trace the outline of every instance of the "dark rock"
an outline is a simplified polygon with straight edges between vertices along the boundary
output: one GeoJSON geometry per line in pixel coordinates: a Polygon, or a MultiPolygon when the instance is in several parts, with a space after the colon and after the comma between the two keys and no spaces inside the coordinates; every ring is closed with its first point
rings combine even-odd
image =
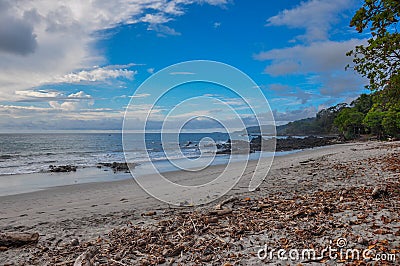
{"type": "Polygon", "coordinates": [[[375,199],[382,198],[389,195],[389,194],[386,188],[384,187],[380,187],[378,186],[374,188],[371,194],[372,198],[375,199]]]}
{"type": "Polygon", "coordinates": [[[254,152],[250,149],[250,145],[249,142],[241,140],[234,140],[228,139],[226,143],[221,144],[217,144],[217,150],[216,154],[246,154],[250,152],[254,152]]]}
{"type": "Polygon", "coordinates": [[[310,137],[300,138],[289,137],[285,139],[276,139],[262,140],[266,142],[267,143],[263,143],[263,147],[267,147],[268,148],[273,147],[272,145],[268,145],[268,142],[271,142],[276,141],[276,151],[285,151],[305,149],[324,146],[331,145],[336,141],[336,137],[322,137],[308,136],[310,137]]]}
{"type": "Polygon", "coordinates": [[[188,146],[192,145],[192,143],[193,142],[189,141],[185,144],[185,147],[190,147],[188,146]]]}
{"type": "Polygon", "coordinates": [[[265,139],[260,136],[255,136],[250,142],[239,140],[234,140],[228,139],[226,143],[221,144],[217,144],[217,154],[244,154],[249,152],[262,151],[285,151],[305,149],[329,145],[335,144],[338,138],[334,137],[319,137],[311,136],[303,138],[288,137],[285,139],[281,139],[273,138],[265,139]]]}
{"type": "Polygon", "coordinates": [[[121,172],[119,171],[129,172],[129,167],[133,168],[137,166],[136,165],[135,163],[129,163],[129,164],[125,162],[124,163],[114,162],[112,163],[98,163],[100,164],[96,167],[100,167],[101,168],[102,166],[111,168],[115,172],[121,172]]]}
{"type": "Polygon", "coordinates": [[[58,166],[50,165],[49,167],[49,171],[52,172],[76,172],[77,168],[77,166],[69,165],[58,166]]]}

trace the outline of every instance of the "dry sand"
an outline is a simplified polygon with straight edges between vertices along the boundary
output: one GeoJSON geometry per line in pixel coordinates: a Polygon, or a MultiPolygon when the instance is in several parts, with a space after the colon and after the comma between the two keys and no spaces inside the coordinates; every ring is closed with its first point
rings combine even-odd
{"type": "MultiPolygon", "coordinates": [[[[176,210],[170,210],[171,206],[155,199],[144,192],[134,180],[130,179],[115,182],[91,183],[57,187],[35,192],[1,197],[0,220],[0,230],[8,232],[39,232],[41,236],[38,245],[51,247],[66,246],[73,239],[78,239],[81,243],[92,240],[99,236],[104,237],[111,229],[124,227],[128,224],[143,227],[154,225],[157,220],[174,218],[176,210]],[[142,215],[153,210],[157,214],[148,217],[142,215]]],[[[362,188],[369,193],[377,186],[392,180],[399,181],[399,173],[388,172],[378,164],[373,167],[368,163],[375,158],[381,158],[389,154],[397,154],[400,150],[400,143],[391,143],[366,142],[360,143],[341,144],[308,150],[275,158],[269,174],[258,191],[248,192],[248,179],[254,166],[254,162],[250,162],[241,181],[224,198],[235,196],[241,198],[262,199],[277,197],[281,200],[291,200],[297,195],[313,195],[322,191],[336,191],[344,195],[354,189],[362,188]]],[[[0,253],[0,264],[14,263],[28,265],[32,263],[46,264],[46,256],[38,255],[39,251],[33,247],[28,248],[12,248],[0,253]]],[[[210,167],[200,172],[189,174],[183,171],[166,173],[167,177],[181,184],[197,184],[201,181],[209,181],[223,170],[225,166],[219,165],[210,167]]],[[[248,253],[241,259],[232,260],[238,265],[261,264],[248,241],[241,253],[248,253]]],[[[398,207],[396,212],[388,211],[381,213],[374,213],[376,217],[387,215],[392,220],[391,229],[400,227],[398,207]]],[[[335,219],[351,220],[358,214],[350,210],[346,212],[341,212],[335,219]]],[[[210,210],[216,203],[206,205],[194,208],[181,208],[187,212],[210,210]]],[[[358,227],[358,233],[365,232],[362,237],[366,238],[372,234],[367,227],[358,227]]],[[[265,228],[265,231],[274,231],[271,241],[278,241],[280,235],[271,228],[265,228]]],[[[233,176],[237,175],[238,169],[233,168],[229,174],[233,176]]],[[[395,204],[399,203],[399,198],[391,199],[395,204]]],[[[189,264],[181,257],[182,265],[189,264]]],[[[266,241],[258,239],[259,245],[266,241]]],[[[221,260],[216,263],[222,263],[230,260],[221,260]]],[[[371,194],[366,194],[364,198],[370,198],[371,194]]],[[[335,236],[327,233],[326,238],[335,236]]],[[[395,249],[398,243],[392,241],[395,249]]],[[[285,224],[279,226],[288,229],[285,224]]],[[[397,239],[394,234],[390,239],[397,239]]],[[[71,260],[66,265],[72,265],[71,260]]]]}

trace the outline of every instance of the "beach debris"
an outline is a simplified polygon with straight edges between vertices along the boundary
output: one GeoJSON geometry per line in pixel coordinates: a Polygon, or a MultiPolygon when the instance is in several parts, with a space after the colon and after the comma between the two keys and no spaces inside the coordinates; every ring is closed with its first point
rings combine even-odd
{"type": "Polygon", "coordinates": [[[79,244],[79,240],[76,238],[75,238],[70,241],[70,245],[74,246],[78,246],[79,244]]]}
{"type": "Polygon", "coordinates": [[[224,205],[238,200],[238,197],[233,197],[235,196],[231,197],[223,201],[215,206],[216,211],[217,210],[221,210],[224,205]]]}
{"type": "Polygon", "coordinates": [[[373,190],[371,194],[372,198],[375,199],[381,198],[387,196],[388,196],[388,192],[386,187],[376,186],[373,190]]]}
{"type": "Polygon", "coordinates": [[[93,264],[91,260],[97,253],[98,252],[98,248],[94,246],[90,246],[87,250],[78,257],[75,261],[74,266],[92,266],[93,264]]]}
{"type": "Polygon", "coordinates": [[[143,213],[142,212],[141,216],[152,216],[156,215],[156,211],[151,211],[143,213]]]}
{"type": "Polygon", "coordinates": [[[226,209],[216,210],[211,210],[209,213],[209,215],[216,215],[221,216],[232,213],[232,209],[228,208],[224,208],[226,209]]]}
{"type": "Polygon", "coordinates": [[[69,165],[60,165],[62,166],[49,165],[49,171],[52,172],[76,172],[77,168],[77,166],[69,165]]]}
{"type": "Polygon", "coordinates": [[[39,235],[37,232],[33,233],[24,233],[10,232],[8,233],[0,233],[0,246],[7,247],[17,247],[22,246],[28,244],[37,243],[39,239],[39,235]]]}
{"type": "Polygon", "coordinates": [[[179,246],[173,249],[165,250],[163,253],[163,254],[166,258],[170,257],[174,257],[180,255],[183,250],[184,250],[184,246],[179,246]]]}

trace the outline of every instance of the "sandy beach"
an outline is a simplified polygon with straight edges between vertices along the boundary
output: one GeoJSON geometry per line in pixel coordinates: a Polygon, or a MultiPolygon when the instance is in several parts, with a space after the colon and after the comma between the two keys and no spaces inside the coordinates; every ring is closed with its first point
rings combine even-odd
{"type": "MultiPolygon", "coordinates": [[[[276,258],[261,260],[257,255],[258,250],[265,245],[276,248],[303,248],[313,246],[318,250],[341,237],[346,239],[349,247],[367,248],[372,246],[382,253],[395,254],[398,264],[400,251],[399,182],[399,142],[365,142],[342,144],[312,149],[275,158],[270,171],[260,188],[253,192],[248,192],[249,173],[254,165],[250,162],[242,179],[228,194],[216,202],[192,208],[173,207],[155,199],[142,190],[133,179],[110,182],[85,183],[50,188],[39,191],[0,197],[0,232],[39,232],[39,243],[18,248],[12,247],[3,247],[0,256],[0,265],[73,265],[76,258],[91,246],[95,246],[97,251],[92,258],[94,265],[148,265],[152,264],[191,265],[281,265],[305,263],[309,265],[348,263],[368,263],[366,259],[336,261],[326,257],[318,260],[277,262],[276,258]],[[148,242],[146,248],[138,244],[137,237],[148,236],[160,229],[167,230],[159,240],[148,242]],[[225,214],[212,211],[218,203],[231,198],[221,209],[228,210],[225,214]],[[172,227],[172,220],[182,224],[182,231],[172,227]],[[179,247],[178,252],[169,253],[164,250],[175,250],[171,245],[179,247]],[[213,251],[205,252],[207,240],[213,251]],[[202,226],[213,224],[210,229],[201,231],[202,226]],[[128,239],[115,247],[117,239],[128,239]],[[216,216],[214,223],[206,222],[216,216]],[[184,228],[192,228],[191,233],[184,228]],[[194,241],[189,243],[187,237],[194,241]]],[[[180,172],[169,172],[165,176],[180,184],[196,184],[210,181],[224,169],[224,165],[216,165],[196,173],[180,172]]],[[[393,265],[393,261],[380,260],[381,265],[393,265]]],[[[228,174],[237,175],[236,168],[228,174]]]]}

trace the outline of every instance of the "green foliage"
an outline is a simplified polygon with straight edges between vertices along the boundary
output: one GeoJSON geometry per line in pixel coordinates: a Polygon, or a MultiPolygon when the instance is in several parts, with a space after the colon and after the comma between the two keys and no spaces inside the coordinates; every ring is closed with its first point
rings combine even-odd
{"type": "Polygon", "coordinates": [[[364,4],[356,13],[350,22],[350,26],[355,27],[357,31],[361,33],[368,29],[372,36],[368,41],[367,45],[356,46],[355,49],[346,54],[353,57],[354,69],[363,76],[369,78],[369,84],[367,87],[372,90],[377,90],[391,84],[393,78],[400,76],[400,35],[397,31],[397,26],[400,16],[400,1],[396,0],[365,0],[364,4]]]}
{"type": "Polygon", "coordinates": [[[380,110],[375,110],[371,109],[365,117],[363,121],[363,124],[369,128],[371,132],[372,133],[377,135],[379,139],[380,138],[381,138],[383,134],[383,129],[382,122],[385,116],[385,113],[380,110]]]}
{"type": "Polygon", "coordinates": [[[385,133],[393,137],[399,137],[400,135],[400,112],[391,111],[387,111],[389,112],[386,112],[383,119],[382,120],[382,125],[385,133]]]}
{"type": "Polygon", "coordinates": [[[354,107],[352,108],[344,108],[337,116],[334,121],[334,123],[344,135],[348,138],[353,138],[357,136],[363,131],[364,131],[363,124],[363,120],[365,116],[366,115],[361,112],[360,112],[354,107]]]}
{"type": "Polygon", "coordinates": [[[340,111],[348,105],[344,103],[339,104],[320,111],[316,114],[316,117],[304,119],[288,123],[287,125],[282,126],[278,127],[278,134],[283,135],[324,135],[335,134],[337,133],[337,129],[333,122],[340,111]]]}
{"type": "Polygon", "coordinates": [[[321,128],[316,125],[316,118],[305,118],[307,119],[303,119],[292,122],[290,122],[286,125],[285,125],[280,131],[278,127],[278,132],[282,135],[308,135],[323,134],[321,130],[323,130],[321,128]]]}
{"type": "Polygon", "coordinates": [[[400,110],[400,76],[392,78],[392,83],[383,90],[376,92],[373,96],[373,100],[375,108],[379,108],[383,110],[384,111],[394,111],[399,112],[400,110]]]}
{"type": "Polygon", "coordinates": [[[356,111],[365,114],[367,114],[372,107],[373,105],[373,99],[372,95],[365,94],[361,94],[360,97],[359,97],[351,103],[351,106],[355,108],[356,111]]]}

